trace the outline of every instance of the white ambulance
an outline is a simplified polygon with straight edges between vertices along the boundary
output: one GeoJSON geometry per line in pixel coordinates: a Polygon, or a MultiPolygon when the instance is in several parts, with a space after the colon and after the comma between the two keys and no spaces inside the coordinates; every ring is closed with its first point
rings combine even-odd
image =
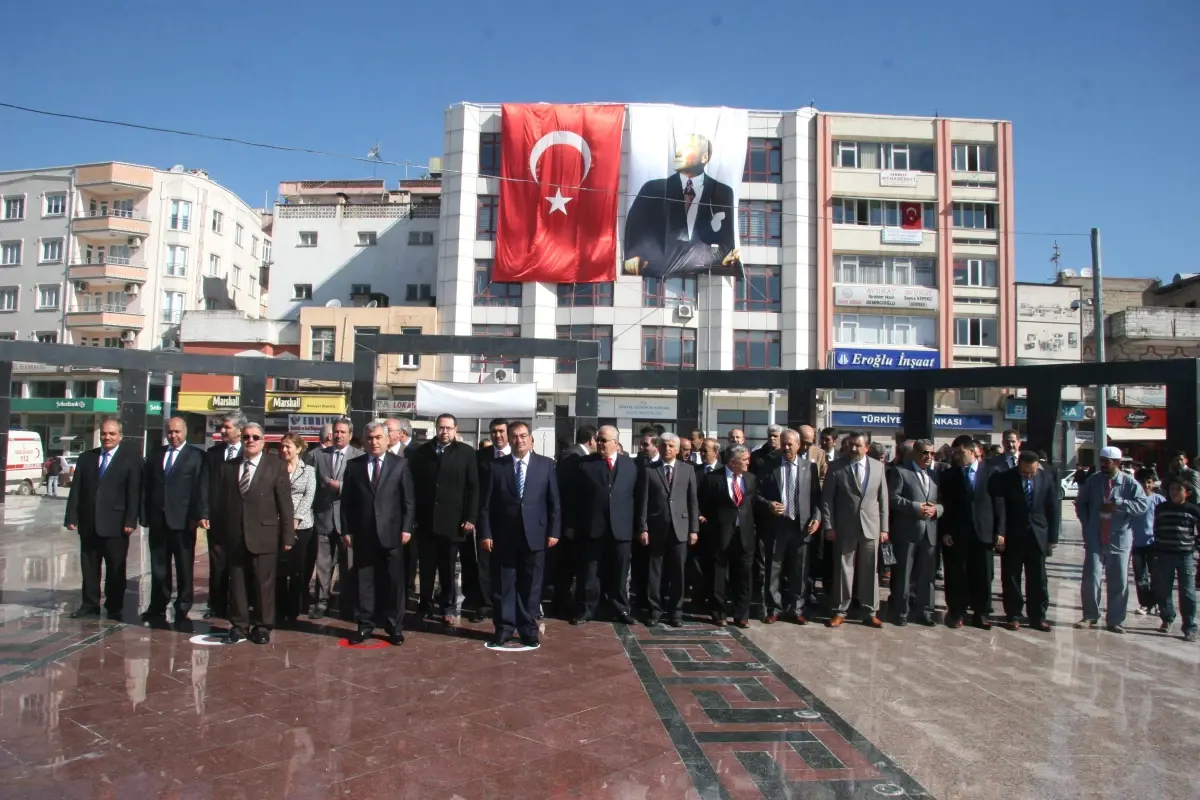
{"type": "Polygon", "coordinates": [[[43,445],[39,433],[23,430],[10,430],[8,440],[6,480],[6,491],[24,495],[33,494],[36,488],[43,485],[43,467],[45,460],[43,445]]]}

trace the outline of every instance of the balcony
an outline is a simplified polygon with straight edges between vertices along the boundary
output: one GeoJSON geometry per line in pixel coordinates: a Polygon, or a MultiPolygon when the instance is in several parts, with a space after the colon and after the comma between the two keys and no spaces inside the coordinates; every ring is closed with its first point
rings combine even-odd
{"type": "Polygon", "coordinates": [[[119,163],[106,163],[79,167],[76,170],[75,183],[76,187],[85,187],[94,192],[114,193],[134,189],[148,191],[153,189],[154,169],[119,163]]]}
{"type": "Polygon", "coordinates": [[[74,234],[98,240],[119,240],[132,238],[143,239],[149,235],[151,223],[147,219],[135,216],[130,212],[111,210],[106,212],[99,212],[78,216],[72,220],[71,227],[74,234]]]}
{"type": "Polygon", "coordinates": [[[66,325],[72,329],[91,328],[99,329],[139,331],[144,328],[144,315],[139,311],[131,310],[127,304],[90,302],[85,297],[66,313],[66,325]]]}
{"type": "Polygon", "coordinates": [[[131,263],[133,259],[106,255],[104,258],[95,258],[89,262],[73,262],[68,268],[68,279],[72,281],[96,282],[105,281],[119,283],[127,283],[144,284],[148,277],[148,268],[144,265],[131,263]]]}

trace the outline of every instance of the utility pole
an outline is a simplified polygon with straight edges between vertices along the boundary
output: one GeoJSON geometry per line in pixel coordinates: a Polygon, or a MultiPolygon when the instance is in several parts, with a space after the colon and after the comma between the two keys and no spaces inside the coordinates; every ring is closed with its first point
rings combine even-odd
{"type": "MultiPolygon", "coordinates": [[[[1091,247],[1093,292],[1094,336],[1096,362],[1101,365],[1105,363],[1105,339],[1102,288],[1101,236],[1098,228],[1092,228],[1090,237],[1091,247]]],[[[1097,460],[1100,449],[1107,446],[1107,429],[1106,425],[1107,405],[1107,386],[1097,384],[1095,402],[1096,418],[1094,423],[1095,439],[1094,444],[1097,460]]]]}

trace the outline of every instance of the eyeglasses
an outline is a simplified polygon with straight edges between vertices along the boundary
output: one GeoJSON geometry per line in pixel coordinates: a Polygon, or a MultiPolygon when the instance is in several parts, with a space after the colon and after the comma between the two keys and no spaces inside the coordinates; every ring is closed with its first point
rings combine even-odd
{"type": "Polygon", "coordinates": [[[244,441],[260,441],[264,438],[261,435],[243,434],[241,438],[244,441]]]}
{"type": "Polygon", "coordinates": [[[611,441],[606,438],[602,437],[597,437],[595,441],[599,444],[603,444],[609,442],[607,441],[611,441]]]}

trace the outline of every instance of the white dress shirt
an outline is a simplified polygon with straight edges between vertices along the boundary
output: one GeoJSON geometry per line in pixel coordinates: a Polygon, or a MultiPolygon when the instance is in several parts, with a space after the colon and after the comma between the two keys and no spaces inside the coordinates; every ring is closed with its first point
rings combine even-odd
{"type": "Polygon", "coordinates": [[[171,459],[171,454],[174,453],[176,462],[178,460],[180,452],[184,446],[182,444],[177,448],[169,445],[167,450],[163,457],[162,464],[164,471],[166,470],[168,464],[171,459]]]}
{"type": "Polygon", "coordinates": [[[238,458],[241,452],[241,445],[236,443],[231,445],[226,445],[225,450],[225,460],[232,460],[238,458]]]}
{"type": "MultiPolygon", "coordinates": [[[[737,481],[742,494],[742,499],[745,503],[745,488],[744,473],[741,475],[736,475],[726,466],[725,475],[730,499],[736,501],[734,490],[735,481],[737,481]]],[[[740,514],[735,517],[735,529],[740,529],[740,514]]]]}
{"type": "MultiPolygon", "coordinates": [[[[503,448],[497,448],[493,445],[492,449],[494,453],[493,457],[497,459],[507,456],[511,454],[511,446],[507,445],[503,448]]],[[[526,467],[527,465],[527,458],[526,460],[526,467]]]]}
{"type": "Polygon", "coordinates": [[[384,460],[386,456],[386,452],[378,456],[372,456],[368,454],[368,479],[370,482],[374,482],[374,473],[375,463],[377,459],[380,470],[382,470],[384,460]]]}

